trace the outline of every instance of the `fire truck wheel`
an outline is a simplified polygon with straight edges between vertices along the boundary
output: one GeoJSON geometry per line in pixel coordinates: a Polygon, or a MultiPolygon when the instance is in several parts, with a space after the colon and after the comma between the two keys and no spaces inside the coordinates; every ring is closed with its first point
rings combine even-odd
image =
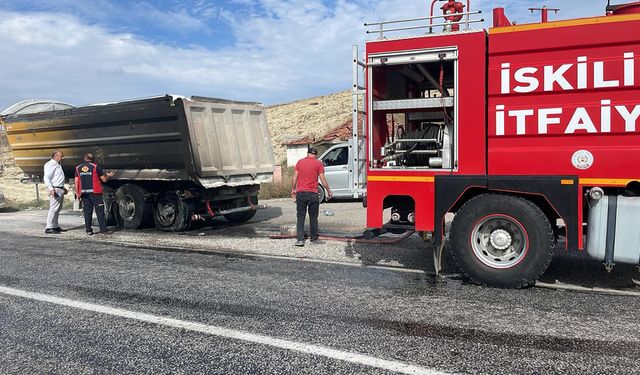
{"type": "Polygon", "coordinates": [[[151,216],[151,206],[147,201],[145,197],[146,190],[134,184],[124,184],[116,192],[116,201],[118,205],[117,210],[120,221],[124,229],[137,229],[146,225],[149,223],[151,216]]]}
{"type": "Polygon", "coordinates": [[[184,231],[190,226],[191,222],[190,216],[192,212],[192,208],[188,202],[181,199],[175,195],[165,195],[157,200],[154,204],[153,209],[153,218],[155,226],[162,231],[175,232],[184,231]]]}
{"type": "MultiPolygon", "coordinates": [[[[229,221],[233,223],[243,223],[248,221],[255,216],[257,210],[251,210],[249,211],[240,212],[236,213],[226,214],[223,216],[229,221]]],[[[253,196],[250,198],[253,205],[258,205],[258,196],[253,196]]],[[[243,207],[247,207],[246,203],[243,207]]]]}
{"type": "Polygon", "coordinates": [[[503,288],[520,288],[530,285],[544,273],[551,261],[554,248],[554,236],[551,224],[539,207],[527,200],[519,197],[493,194],[482,194],[466,202],[455,215],[451,228],[449,248],[455,265],[459,267],[464,275],[472,281],[479,284],[503,288]]]}

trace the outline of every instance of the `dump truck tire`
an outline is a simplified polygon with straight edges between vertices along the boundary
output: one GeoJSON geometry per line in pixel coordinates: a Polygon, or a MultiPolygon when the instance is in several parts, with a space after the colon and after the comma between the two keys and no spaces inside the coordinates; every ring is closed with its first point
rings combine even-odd
{"type": "Polygon", "coordinates": [[[477,284],[503,288],[520,288],[533,284],[544,272],[550,264],[554,250],[554,235],[550,222],[540,208],[531,202],[521,197],[495,194],[482,194],[466,202],[455,215],[451,228],[449,250],[455,263],[466,277],[477,284]]]}
{"type": "Polygon", "coordinates": [[[157,228],[163,231],[176,232],[187,230],[190,226],[191,220],[190,216],[192,212],[191,205],[186,201],[175,195],[166,195],[161,197],[154,203],[153,212],[153,217],[156,228],[157,228]]]}
{"type": "Polygon", "coordinates": [[[116,192],[116,201],[118,206],[117,210],[119,217],[119,221],[124,229],[138,229],[148,224],[151,217],[151,206],[145,197],[147,193],[145,189],[133,184],[124,184],[116,192]]]}
{"type": "Polygon", "coordinates": [[[117,205],[115,199],[115,190],[106,185],[103,185],[103,192],[102,196],[103,198],[104,210],[107,226],[118,226],[117,209],[117,205]]]}

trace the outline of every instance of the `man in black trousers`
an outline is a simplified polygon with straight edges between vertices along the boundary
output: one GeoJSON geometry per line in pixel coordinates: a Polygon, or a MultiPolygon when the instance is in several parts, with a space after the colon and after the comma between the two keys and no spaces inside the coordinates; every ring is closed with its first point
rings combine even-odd
{"type": "Polygon", "coordinates": [[[318,177],[321,180],[327,192],[327,199],[331,199],[333,195],[324,174],[324,167],[321,161],[317,160],[317,150],[309,147],[307,157],[298,161],[295,167],[295,171],[292,182],[292,198],[296,201],[297,217],[297,239],[294,246],[304,246],[304,224],[306,215],[308,210],[310,223],[310,241],[313,243],[319,243],[318,238],[318,222],[319,204],[318,177]]]}
{"type": "Polygon", "coordinates": [[[75,176],[75,182],[76,196],[82,200],[86,232],[89,235],[93,235],[92,225],[92,219],[94,208],[96,212],[101,234],[112,234],[107,230],[106,218],[104,212],[104,204],[102,196],[102,183],[106,181],[115,174],[112,171],[105,173],[102,168],[93,162],[93,154],[88,153],[84,155],[84,162],[76,167],[75,176]]]}

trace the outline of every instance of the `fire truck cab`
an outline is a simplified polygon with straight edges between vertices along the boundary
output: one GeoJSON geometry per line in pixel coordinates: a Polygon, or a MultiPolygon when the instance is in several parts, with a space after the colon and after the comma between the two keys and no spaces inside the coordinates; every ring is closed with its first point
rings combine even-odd
{"type": "MultiPolygon", "coordinates": [[[[372,23],[379,38],[367,42],[363,63],[354,51],[354,62],[364,69],[364,87],[360,87],[354,70],[354,106],[359,93],[364,94],[365,114],[362,127],[365,138],[367,226],[372,230],[415,230],[434,240],[436,267],[439,271],[445,241],[452,259],[465,276],[476,283],[500,287],[523,287],[533,283],[549,266],[557,241],[562,237],[567,251],[584,251],[603,262],[609,270],[616,263],[640,264],[640,42],[640,2],[607,6],[605,16],[549,22],[543,7],[543,23],[512,25],[502,8],[494,9],[494,26],[487,31],[469,29],[479,11],[473,10],[469,1],[464,4],[450,0],[433,0],[429,17],[408,20],[372,23]],[[390,37],[389,32],[426,27],[427,33],[410,37],[390,37]],[[443,229],[446,213],[455,214],[447,240],[443,229]],[[404,21],[423,24],[384,29],[404,21]],[[441,1],[443,14],[434,16],[433,9],[441,1]]],[[[358,109],[354,109],[354,125],[357,119],[358,109]]]]}

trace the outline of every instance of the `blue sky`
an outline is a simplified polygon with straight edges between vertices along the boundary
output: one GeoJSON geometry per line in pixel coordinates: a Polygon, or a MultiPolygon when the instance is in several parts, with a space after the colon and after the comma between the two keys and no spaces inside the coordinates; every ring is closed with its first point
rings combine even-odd
{"type": "MultiPolygon", "coordinates": [[[[277,104],[349,89],[351,82],[351,44],[363,45],[366,35],[363,23],[428,15],[428,0],[193,0],[121,1],[93,0],[0,0],[0,69],[1,75],[0,110],[24,99],[41,98],[62,100],[74,105],[81,105],[163,94],[200,95],[277,104]]],[[[600,15],[604,12],[606,0],[557,0],[545,1],[474,0],[471,8],[482,10],[489,26],[492,7],[503,6],[511,19],[520,23],[534,22],[540,15],[530,15],[526,8],[544,5],[563,9],[558,15],[552,15],[551,20],[600,15]]]]}

